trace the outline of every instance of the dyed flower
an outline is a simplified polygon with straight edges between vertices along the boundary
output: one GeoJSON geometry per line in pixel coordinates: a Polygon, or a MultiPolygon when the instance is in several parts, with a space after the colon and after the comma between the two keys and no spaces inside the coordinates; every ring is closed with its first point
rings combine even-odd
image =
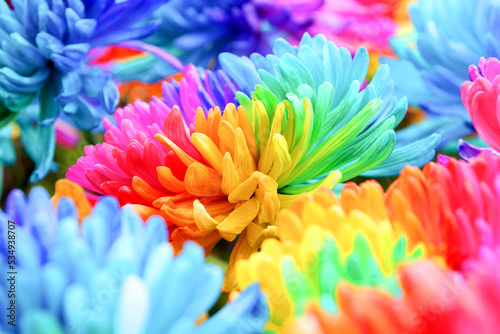
{"type": "Polygon", "coordinates": [[[458,2],[453,0],[420,0],[410,7],[410,15],[417,32],[417,50],[402,40],[391,41],[394,52],[402,59],[383,59],[390,65],[398,95],[408,97],[410,105],[420,106],[429,113],[429,118],[424,124],[414,127],[411,131],[417,133],[430,127],[443,135],[443,144],[451,140],[457,139],[473,132],[471,120],[460,99],[460,87],[468,78],[467,70],[470,64],[475,64],[481,57],[500,56],[500,35],[497,28],[500,11],[500,4],[494,0],[486,0],[479,3],[474,0],[466,0],[458,2]]]}
{"type": "Polygon", "coordinates": [[[442,156],[439,157],[440,163],[430,163],[421,170],[415,167],[406,167],[398,178],[389,188],[385,196],[381,187],[357,186],[351,183],[345,186],[340,196],[345,211],[358,210],[366,212],[376,212],[379,217],[388,217],[396,231],[405,235],[410,246],[420,243],[425,244],[429,255],[442,257],[450,268],[461,271],[465,261],[475,258],[479,255],[480,249],[485,247],[494,248],[500,243],[499,216],[498,207],[495,203],[499,200],[500,192],[497,188],[500,181],[500,156],[485,152],[478,157],[466,162],[442,156]],[[377,203],[377,208],[370,204],[370,200],[377,203]],[[378,202],[372,199],[379,198],[378,202]]]}
{"type": "MultiPolygon", "coordinates": [[[[199,325],[197,323],[218,298],[223,277],[222,271],[217,267],[204,263],[203,249],[194,243],[186,243],[181,253],[173,258],[173,250],[167,242],[167,232],[164,220],[154,216],[144,223],[130,208],[120,209],[115,199],[107,197],[100,200],[92,212],[79,223],[75,203],[69,198],[60,198],[55,211],[46,192],[42,187],[35,187],[26,200],[21,191],[13,191],[7,199],[6,212],[0,212],[4,223],[1,228],[2,241],[0,245],[2,268],[7,267],[8,250],[7,243],[8,219],[16,223],[15,231],[19,245],[16,249],[16,269],[21,280],[17,281],[16,300],[17,322],[15,327],[7,325],[4,320],[0,326],[3,333],[90,333],[99,330],[108,333],[226,333],[244,328],[250,333],[260,333],[268,315],[264,298],[256,284],[240,294],[238,298],[199,325]]],[[[4,278],[0,284],[1,299],[7,298],[8,282],[4,278]]],[[[5,319],[7,311],[3,307],[0,314],[5,319]]]]}
{"type": "MultiPolygon", "coordinates": [[[[400,288],[395,276],[395,267],[402,261],[415,259],[423,254],[422,246],[408,247],[404,236],[395,232],[387,218],[383,219],[375,212],[365,213],[356,209],[347,213],[332,191],[327,190],[310,195],[304,195],[293,202],[289,209],[281,210],[276,220],[279,240],[269,238],[263,242],[260,252],[252,254],[248,260],[238,261],[236,273],[238,288],[242,289],[257,281],[268,297],[271,317],[267,329],[278,332],[303,314],[312,302],[328,313],[336,313],[338,309],[336,291],[338,285],[345,281],[351,282],[356,285],[377,287],[394,295],[400,295],[400,288]]],[[[383,198],[377,198],[378,193],[372,193],[373,199],[370,207],[377,211],[377,204],[383,203],[383,198]]]]}
{"type": "MultiPolygon", "coordinates": [[[[500,73],[500,61],[496,58],[481,58],[479,64],[479,68],[473,65],[469,66],[469,73],[471,81],[467,81],[463,83],[461,91],[462,99],[464,105],[471,117],[474,127],[481,138],[492,148],[498,152],[500,149],[500,119],[498,115],[500,108],[500,73]]],[[[469,144],[462,142],[459,148],[460,155],[466,159],[479,154],[482,150],[469,144]]]]}
{"type": "MultiPolygon", "coordinates": [[[[230,0],[226,1],[198,0],[183,1],[179,0],[171,0],[152,15],[153,19],[160,19],[162,23],[157,32],[146,41],[151,44],[164,48],[180,59],[185,64],[191,63],[204,68],[208,67],[213,68],[217,61],[218,55],[223,52],[229,52],[239,55],[248,55],[253,52],[268,53],[275,38],[279,36],[286,36],[297,41],[312,23],[311,15],[323,4],[323,0],[306,1],[302,0],[289,1],[285,0],[276,1],[272,0],[230,0]]],[[[171,74],[175,71],[171,65],[153,57],[140,58],[127,64],[118,64],[114,72],[119,77],[126,80],[135,79],[151,82],[158,81],[171,74]]]]}
{"type": "Polygon", "coordinates": [[[96,67],[90,67],[85,60],[91,48],[148,36],[157,28],[159,22],[151,22],[147,25],[137,26],[134,25],[146,18],[166,0],[144,2],[139,0],[119,1],[46,1],[30,0],[26,1],[14,0],[12,10],[4,1],[0,1],[0,13],[2,20],[0,27],[0,99],[5,106],[0,116],[0,123],[2,127],[16,119],[23,131],[32,133],[34,138],[30,135],[22,136],[26,149],[36,153],[30,155],[36,163],[36,169],[31,178],[31,182],[37,182],[45,176],[51,167],[54,150],[54,121],[63,114],[81,129],[89,130],[98,126],[103,115],[113,113],[118,101],[118,92],[109,75],[102,72],[96,67]],[[25,140],[29,138],[35,142],[25,140]],[[27,148],[32,145],[37,147],[27,148]]]}
{"type": "MultiPolygon", "coordinates": [[[[394,86],[389,77],[389,67],[385,65],[380,66],[370,83],[360,92],[361,85],[365,79],[369,63],[369,54],[363,46],[358,50],[353,58],[347,49],[338,47],[320,34],[312,38],[305,33],[298,48],[279,38],[275,43],[272,55],[252,54],[250,58],[240,57],[225,53],[220,56],[222,68],[236,83],[243,93],[255,99],[269,98],[280,101],[288,100],[295,105],[300,104],[300,99],[292,99],[291,94],[300,98],[310,97],[314,110],[324,107],[328,112],[318,120],[325,123],[319,132],[319,141],[330,129],[342,127],[370,103],[377,103],[375,110],[362,133],[353,140],[353,146],[347,146],[340,155],[330,155],[322,164],[327,165],[328,161],[337,160],[336,165],[342,172],[345,180],[353,176],[349,171],[356,170],[356,175],[361,174],[372,177],[397,175],[405,165],[413,165],[422,166],[434,157],[435,153],[434,149],[440,141],[439,135],[424,131],[418,138],[409,138],[395,134],[394,130],[405,116],[407,109],[407,102],[405,98],[398,101],[393,95],[394,86]],[[382,153],[381,148],[378,144],[385,140],[387,145],[395,146],[388,157],[382,153]],[[318,99],[321,94],[332,95],[332,99],[318,99]],[[365,156],[356,161],[364,151],[365,156]],[[358,166],[366,166],[360,171],[358,166]],[[369,159],[363,158],[371,154],[369,159]]],[[[241,93],[237,97],[245,108],[249,107],[250,99],[241,93]]],[[[322,126],[316,122],[315,127],[322,126]]]]}
{"type": "Polygon", "coordinates": [[[368,48],[372,52],[379,51],[386,54],[390,52],[389,42],[389,38],[393,36],[396,30],[397,26],[392,17],[394,13],[400,5],[401,0],[347,0],[342,2],[331,0],[326,0],[324,5],[319,11],[315,12],[314,22],[308,30],[313,36],[319,33],[324,34],[338,45],[349,49],[355,51],[362,46],[368,48]]]}
{"type": "Polygon", "coordinates": [[[496,311],[500,305],[500,273],[498,267],[499,256],[497,251],[490,259],[481,261],[476,267],[476,271],[464,278],[448,270],[444,270],[429,260],[405,266],[400,270],[400,278],[404,296],[400,298],[391,296],[382,291],[368,288],[358,288],[346,284],[338,289],[338,296],[340,311],[335,315],[328,314],[318,308],[311,308],[306,316],[289,326],[283,333],[292,334],[306,333],[311,334],[342,333],[366,334],[370,333],[408,333],[412,334],[423,333],[451,333],[455,334],[478,333],[482,334],[491,333],[492,328],[497,328],[500,324],[496,311]]]}
{"type": "MultiPolygon", "coordinates": [[[[386,102],[386,108],[376,96],[384,91],[387,66],[361,93],[359,77],[364,78],[363,69],[353,65],[349,51],[337,48],[321,36],[311,40],[307,34],[303,44],[311,43],[324,50],[327,67],[334,63],[346,65],[337,72],[328,67],[327,80],[319,67],[313,73],[315,82],[310,75],[298,78],[294,73],[304,73],[305,67],[290,53],[275,70],[281,74],[283,89],[272,75],[261,73],[266,79],[266,86],[258,85],[251,101],[243,92],[236,93],[242,106],[227,105],[223,114],[217,106],[206,114],[200,107],[194,112],[196,94],[202,97],[203,88],[196,91],[190,88],[189,77],[185,81],[186,92],[194,92],[193,98],[183,100],[182,81],[179,87],[182,109],[170,108],[158,98],[147,105],[139,101],[116,112],[117,127],[104,120],[106,131],[104,144],[85,148],[85,155],[67,173],[67,177],[95,193],[116,196],[121,204],[130,203],[145,217],[154,214],[162,214],[170,227],[172,241],[177,248],[185,240],[194,239],[209,251],[221,237],[231,242],[241,233],[230,259],[225,288],[230,288],[234,281],[233,266],[239,258],[245,258],[258,249],[263,239],[275,235],[274,218],[280,208],[285,208],[296,195],[313,191],[323,184],[333,188],[340,180],[346,180],[371,170],[370,175],[398,173],[405,163],[426,163],[434,154],[432,148],[439,139],[433,136],[411,146],[394,151],[395,139],[394,127],[401,121],[406,111],[406,100],[386,102]]],[[[239,84],[239,78],[231,76],[244,92],[250,88],[239,84]]],[[[367,59],[366,49],[355,59],[367,59]]],[[[227,100],[230,95],[220,95],[219,100],[227,100]]],[[[306,44],[302,49],[305,55],[310,49],[306,44]]],[[[193,78],[194,88],[201,84],[193,78]]],[[[222,92],[217,87],[211,92],[222,92]]],[[[198,103],[205,105],[201,97],[198,103]]]]}

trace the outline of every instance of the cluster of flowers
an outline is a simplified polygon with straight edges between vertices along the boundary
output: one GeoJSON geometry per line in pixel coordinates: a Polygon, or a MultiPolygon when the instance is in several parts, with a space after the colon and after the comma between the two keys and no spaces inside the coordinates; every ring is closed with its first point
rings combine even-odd
{"type": "MultiPolygon", "coordinates": [[[[229,0],[225,1],[187,0],[0,0],[0,185],[3,189],[1,221],[15,223],[16,243],[9,242],[9,224],[0,224],[0,263],[4,273],[17,269],[16,323],[0,322],[1,333],[443,333],[488,333],[499,327],[500,287],[500,20],[500,3],[495,0],[345,0],[229,0]],[[28,192],[12,188],[13,180],[2,177],[25,163],[31,164],[29,181],[36,184],[60,168],[65,176],[46,190],[37,184],[28,192]],[[59,160],[55,151],[60,149],[69,166],[59,160]],[[83,149],[77,160],[68,156],[83,149]]],[[[10,282],[0,280],[0,318],[8,318],[10,282]]]]}

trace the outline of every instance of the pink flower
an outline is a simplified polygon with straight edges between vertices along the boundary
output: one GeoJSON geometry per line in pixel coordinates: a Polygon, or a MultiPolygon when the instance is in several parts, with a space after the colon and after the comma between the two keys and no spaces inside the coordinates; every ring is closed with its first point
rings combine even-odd
{"type": "Polygon", "coordinates": [[[491,147],[496,151],[500,151],[500,61],[496,58],[481,58],[479,68],[473,65],[469,66],[469,75],[472,82],[468,81],[464,82],[461,89],[462,100],[472,119],[473,124],[480,137],[491,147]]]}
{"type": "Polygon", "coordinates": [[[324,5],[319,12],[315,16],[315,22],[312,27],[307,30],[312,34],[321,33],[326,35],[328,39],[334,41],[337,45],[345,47],[351,50],[355,50],[362,45],[366,47],[370,50],[385,51],[389,52],[389,39],[396,31],[396,24],[391,16],[391,8],[395,6],[391,3],[399,4],[402,1],[392,1],[380,0],[376,1],[356,0],[345,0],[343,1],[325,1],[324,5]]]}

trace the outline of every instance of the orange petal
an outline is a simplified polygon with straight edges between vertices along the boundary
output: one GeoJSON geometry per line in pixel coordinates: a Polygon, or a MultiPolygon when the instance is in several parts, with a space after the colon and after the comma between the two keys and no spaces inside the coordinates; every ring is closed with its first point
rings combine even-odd
{"type": "Polygon", "coordinates": [[[56,182],[55,187],[55,193],[51,200],[56,207],[61,197],[67,197],[73,199],[75,203],[77,208],[80,221],[85,217],[91,213],[92,207],[89,201],[85,195],[83,188],[77,184],[66,179],[61,179],[56,182]]]}
{"type": "Polygon", "coordinates": [[[213,169],[206,166],[200,163],[196,162],[189,166],[186,172],[186,176],[184,181],[187,191],[191,194],[197,196],[225,196],[221,189],[222,176],[213,169]]]}
{"type": "Polygon", "coordinates": [[[166,189],[174,193],[178,193],[185,192],[186,190],[184,182],[176,178],[169,167],[160,166],[156,168],[157,172],[157,176],[159,181],[162,185],[166,189]]]}

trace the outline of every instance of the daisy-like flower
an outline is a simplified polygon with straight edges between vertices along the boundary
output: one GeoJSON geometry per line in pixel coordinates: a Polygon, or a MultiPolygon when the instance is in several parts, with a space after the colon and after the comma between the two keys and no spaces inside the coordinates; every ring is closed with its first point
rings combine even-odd
{"type": "MultiPolygon", "coordinates": [[[[1,229],[2,240],[0,246],[2,268],[6,269],[9,252],[7,231],[15,231],[18,245],[15,249],[16,293],[16,310],[15,327],[3,321],[0,328],[5,333],[132,333],[226,333],[242,330],[252,333],[260,333],[268,317],[267,305],[257,285],[244,291],[233,301],[207,320],[200,322],[219,296],[223,277],[222,269],[205,263],[203,249],[194,243],[186,243],[181,253],[173,258],[173,249],[168,243],[165,222],[159,217],[153,217],[144,222],[130,208],[120,209],[115,199],[109,197],[101,199],[90,213],[79,224],[78,211],[72,199],[63,197],[57,201],[57,209],[54,208],[46,191],[40,187],[35,187],[26,199],[21,191],[12,191],[7,199],[6,212],[0,212],[3,222],[1,229]]],[[[10,283],[7,279],[2,279],[0,286],[2,302],[6,301],[10,283]]],[[[3,306],[0,315],[5,319],[9,317],[9,310],[3,306]]]]}
{"type": "Polygon", "coordinates": [[[497,251],[475,265],[475,271],[464,277],[448,270],[441,268],[429,260],[402,266],[399,275],[404,294],[402,298],[391,296],[382,291],[369,288],[360,288],[345,284],[337,290],[340,309],[337,315],[332,315],[316,307],[311,307],[306,316],[293,323],[281,333],[293,334],[308,333],[318,334],[335,333],[354,333],[358,334],[369,333],[408,333],[412,334],[425,333],[434,334],[443,333],[464,334],[473,332],[483,334],[491,333],[492,328],[497,328],[500,324],[496,311],[500,305],[500,273],[498,267],[499,255],[497,251]]]}
{"type": "Polygon", "coordinates": [[[474,131],[470,118],[462,103],[460,95],[460,86],[469,78],[467,70],[470,64],[476,64],[481,57],[498,57],[500,53],[500,34],[497,30],[500,5],[496,0],[486,0],[479,3],[474,0],[468,0],[457,2],[453,0],[420,0],[410,6],[410,15],[417,33],[417,50],[403,40],[396,39],[391,42],[394,52],[402,59],[384,59],[391,67],[391,72],[396,84],[397,95],[408,96],[410,105],[419,106],[428,112],[429,117],[426,122],[412,129],[415,132],[424,131],[430,127],[443,135],[443,143],[462,137],[474,131]]]}
{"type": "MultiPolygon", "coordinates": [[[[469,68],[470,81],[463,82],[461,91],[462,99],[464,105],[471,117],[474,127],[481,138],[496,152],[500,152],[500,119],[499,115],[500,107],[500,61],[496,58],[480,58],[479,67],[472,65],[469,68]]],[[[459,152],[462,158],[467,160],[477,155],[484,150],[493,150],[476,147],[463,141],[459,145],[459,152]]]]}
{"type": "MultiPolygon", "coordinates": [[[[371,167],[357,172],[366,176],[378,177],[398,174],[405,165],[422,166],[434,157],[435,153],[434,149],[440,141],[440,136],[428,131],[411,138],[401,131],[395,134],[394,130],[405,116],[407,109],[407,98],[398,100],[393,96],[394,84],[389,77],[390,71],[387,65],[380,66],[367,86],[360,91],[361,86],[365,80],[369,63],[369,56],[366,48],[360,47],[353,58],[347,49],[338,47],[320,34],[313,37],[305,33],[298,47],[292,45],[280,38],[274,43],[273,54],[265,56],[255,53],[248,58],[225,53],[220,56],[222,68],[236,83],[244,94],[237,94],[239,100],[244,106],[248,106],[250,102],[246,95],[258,100],[268,96],[279,101],[289,100],[295,105],[299,103],[299,99],[291,99],[291,94],[301,97],[309,96],[315,111],[316,105],[329,111],[320,122],[326,122],[320,131],[319,138],[334,122],[338,128],[347,123],[369,103],[377,102],[376,112],[368,122],[368,126],[356,139],[356,149],[349,150],[350,154],[343,155],[348,161],[363,152],[368,155],[368,151],[376,150],[375,137],[389,139],[394,148],[389,157],[367,160],[351,160],[350,170],[357,166],[372,164],[371,167]],[[331,101],[319,99],[320,94],[334,95],[331,101]],[[350,100],[352,104],[345,105],[350,100]],[[246,93],[256,90],[251,94],[246,93]],[[328,105],[322,105],[327,101],[328,105]]],[[[347,180],[351,177],[346,171],[339,167],[347,180]]],[[[337,154],[324,160],[341,159],[337,154]]],[[[349,164],[338,161],[339,166],[349,164]]]]}
{"type": "MultiPolygon", "coordinates": [[[[400,262],[417,258],[423,254],[424,250],[420,245],[410,248],[404,236],[395,232],[387,218],[382,220],[375,212],[366,213],[359,210],[344,211],[343,206],[329,189],[310,195],[304,195],[295,200],[288,209],[281,210],[277,217],[278,239],[268,239],[263,242],[260,252],[252,254],[248,260],[238,261],[236,271],[237,287],[243,289],[257,280],[268,297],[271,316],[267,329],[276,332],[294,322],[295,318],[303,316],[308,306],[315,304],[328,313],[338,313],[338,305],[336,291],[339,284],[346,281],[351,282],[356,285],[377,287],[393,295],[400,295],[399,285],[395,277],[395,268],[400,262]]],[[[372,195],[372,201],[368,206],[376,210],[382,199],[372,195]]]]}
{"type": "Polygon", "coordinates": [[[31,182],[37,182],[45,176],[51,167],[54,151],[54,121],[63,114],[81,129],[90,130],[98,126],[103,115],[113,113],[118,101],[118,92],[114,83],[110,80],[111,76],[100,71],[99,67],[89,67],[86,58],[91,48],[148,36],[154,32],[159,23],[153,21],[146,25],[135,26],[166,1],[165,0],[144,2],[136,0],[120,1],[68,1],[30,0],[26,1],[14,0],[12,10],[4,1],[0,1],[0,14],[2,18],[0,26],[0,99],[5,108],[1,108],[0,128],[17,119],[22,131],[32,133],[21,137],[27,149],[35,153],[30,155],[35,162],[37,167],[31,178],[31,182]],[[34,149],[27,147],[33,145],[34,149]]]}

